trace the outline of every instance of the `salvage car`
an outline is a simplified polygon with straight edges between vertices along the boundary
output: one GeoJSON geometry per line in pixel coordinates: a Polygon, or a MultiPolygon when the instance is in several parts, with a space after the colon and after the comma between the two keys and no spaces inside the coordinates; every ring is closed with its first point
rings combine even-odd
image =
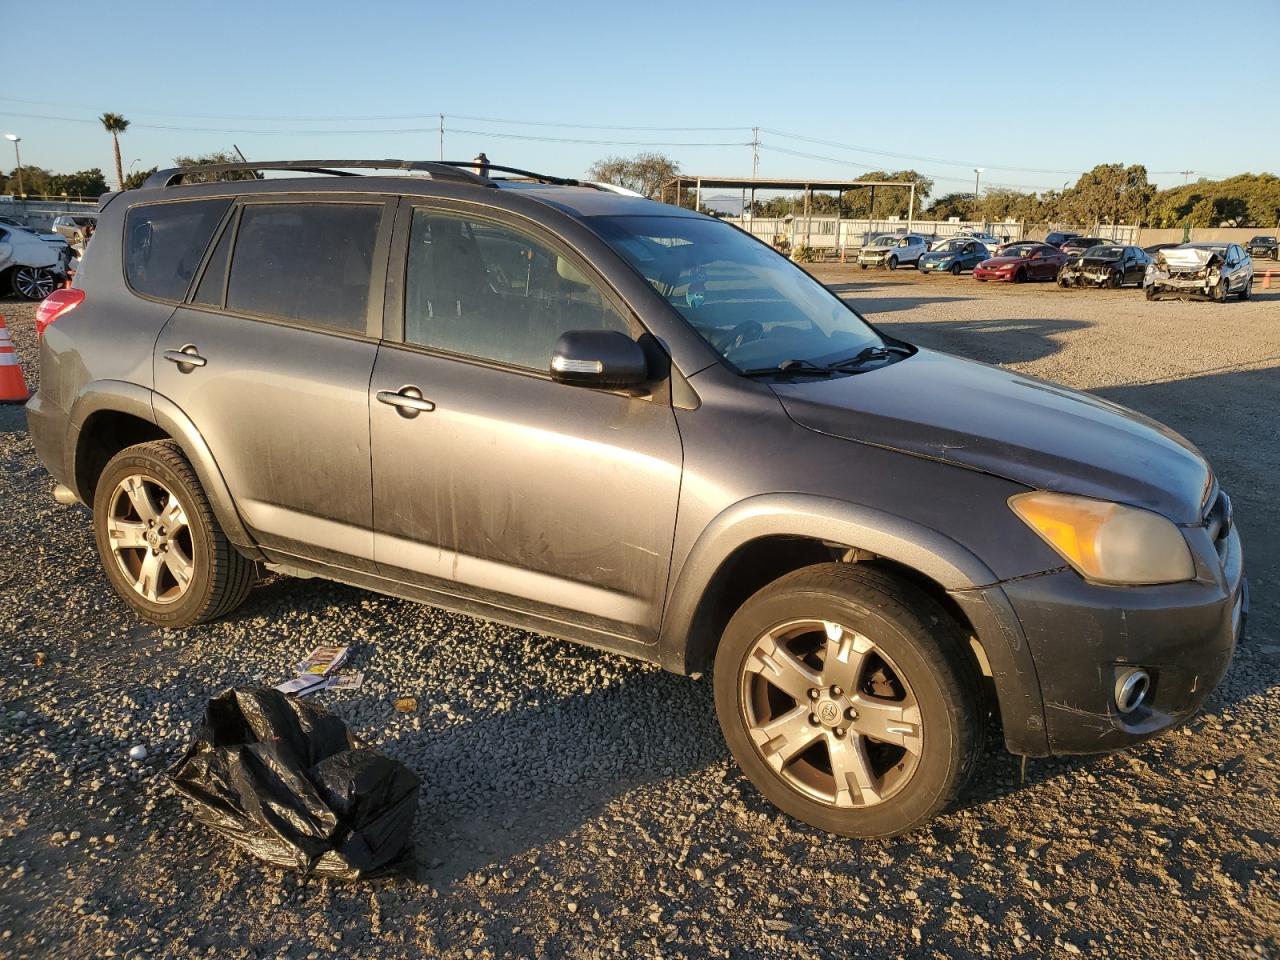
{"type": "Polygon", "coordinates": [[[1260,235],[1251,238],[1245,247],[1251,258],[1269,258],[1275,260],[1280,259],[1280,243],[1275,236],[1260,235]]]}
{"type": "Polygon", "coordinates": [[[992,280],[1018,282],[1037,280],[1051,280],[1057,277],[1059,270],[1070,259],[1062,251],[1047,244],[1031,241],[1025,241],[1008,244],[1000,248],[996,256],[979,263],[973,270],[973,277],[980,281],[992,280]]]}
{"type": "Polygon", "coordinates": [[[54,231],[72,243],[83,243],[96,226],[97,214],[86,214],[84,215],[61,215],[54,219],[52,226],[54,231]]]}
{"type": "Polygon", "coordinates": [[[1099,245],[1112,245],[1118,241],[1109,238],[1076,236],[1065,241],[1058,247],[1061,251],[1073,257],[1080,256],[1088,250],[1099,245]]]}
{"type": "Polygon", "coordinates": [[[48,242],[26,227],[0,226],[0,289],[8,288],[13,294],[28,300],[43,300],[66,278],[70,256],[66,242],[48,242]]]}
{"type": "Polygon", "coordinates": [[[1238,244],[1201,242],[1186,244],[1159,252],[1148,267],[1144,281],[1147,299],[1153,300],[1164,296],[1210,298],[1224,303],[1232,294],[1243,300],[1250,299],[1253,274],[1252,259],[1238,244]]]}
{"type": "Polygon", "coordinates": [[[1046,237],[1044,242],[1059,249],[1065,241],[1081,236],[1079,233],[1059,231],[1052,231],[1046,237]]]}
{"type": "MultiPolygon", "coordinates": [[[[54,292],[37,311],[41,378],[27,409],[30,436],[62,502],[85,502],[105,581],[140,619],[174,630],[227,616],[248,597],[263,567],[283,575],[321,577],[629,655],[681,674],[713,675],[711,697],[730,751],[752,782],[779,808],[819,828],[848,836],[890,836],[919,826],[962,794],[994,720],[1011,752],[1025,757],[1111,750],[1147,739],[1192,717],[1222,678],[1247,621],[1247,582],[1229,498],[1203,455],[1175,432],[1116,404],[1006,370],[921,348],[877,328],[798,266],[737,227],[693,211],[528,171],[416,161],[308,161],[197,166],[158,171],[139,189],[108,195],[74,287],[54,292]],[[184,184],[251,169],[281,177],[184,184]]],[[[475,640],[515,658],[521,649],[477,630],[475,640]]],[[[289,603],[286,587],[252,615],[289,603]]]]}
{"type": "Polygon", "coordinates": [[[939,272],[948,272],[956,276],[966,270],[970,270],[979,263],[989,259],[990,254],[986,246],[978,240],[965,237],[955,237],[942,241],[918,260],[918,268],[922,273],[939,272]]]}
{"type": "Polygon", "coordinates": [[[1102,244],[1089,249],[1079,256],[1071,259],[1058,272],[1058,285],[1065,287],[1090,285],[1100,287],[1120,288],[1126,283],[1142,286],[1151,257],[1138,247],[1109,244],[1102,244]]]}
{"type": "Polygon", "coordinates": [[[921,256],[928,251],[928,243],[924,237],[916,234],[896,235],[890,234],[879,236],[861,250],[857,259],[858,265],[864,270],[874,266],[878,267],[883,266],[893,270],[902,265],[917,264],[921,256]]]}

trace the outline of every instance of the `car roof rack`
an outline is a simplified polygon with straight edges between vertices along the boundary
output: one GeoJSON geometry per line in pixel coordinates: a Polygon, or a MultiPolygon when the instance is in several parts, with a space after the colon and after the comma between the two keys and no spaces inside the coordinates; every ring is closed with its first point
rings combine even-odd
{"type": "Polygon", "coordinates": [[[496,171],[510,174],[536,182],[564,186],[595,186],[595,184],[588,183],[572,178],[566,178],[538,173],[518,168],[494,164],[484,161],[468,160],[470,161],[437,161],[447,166],[462,168],[474,168],[478,166],[491,171],[496,171]]]}
{"type": "MultiPolygon", "coordinates": [[[[412,161],[393,159],[379,160],[314,160],[270,161],[199,164],[160,170],[150,176],[143,184],[143,188],[163,188],[181,184],[186,177],[195,174],[216,174],[247,171],[282,170],[338,176],[359,176],[349,171],[356,169],[395,170],[427,174],[433,179],[467,183],[480,186],[497,186],[492,179],[478,175],[465,167],[477,167],[476,161],[459,162],[412,161]]],[[[491,166],[490,168],[527,175],[525,171],[515,171],[508,168],[491,166]]],[[[546,182],[571,183],[557,178],[545,178],[546,182]]]]}

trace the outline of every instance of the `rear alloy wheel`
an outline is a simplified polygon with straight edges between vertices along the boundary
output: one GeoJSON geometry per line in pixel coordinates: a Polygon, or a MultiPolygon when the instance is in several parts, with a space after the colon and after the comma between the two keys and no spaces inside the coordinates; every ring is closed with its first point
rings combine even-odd
{"type": "Polygon", "coordinates": [[[45,299],[57,287],[57,279],[53,273],[44,268],[25,266],[19,266],[13,269],[11,284],[14,294],[27,300],[38,301],[45,299]]]}
{"type": "Polygon", "coordinates": [[[811,825],[843,836],[884,837],[914,829],[952,801],[967,781],[980,754],[984,732],[976,679],[965,658],[964,638],[946,613],[923,591],[874,569],[847,564],[822,564],[791,573],[752,596],[732,618],[716,655],[714,682],[717,713],[729,747],[747,776],[777,807],[811,825]]]}
{"type": "Polygon", "coordinates": [[[155,441],[126,448],[109,461],[98,480],[93,504],[93,526],[100,557],[113,588],[144,620],[164,626],[182,627],[211,620],[230,612],[241,603],[256,580],[256,565],[236,551],[224,535],[190,464],[174,441],[155,441]]]}

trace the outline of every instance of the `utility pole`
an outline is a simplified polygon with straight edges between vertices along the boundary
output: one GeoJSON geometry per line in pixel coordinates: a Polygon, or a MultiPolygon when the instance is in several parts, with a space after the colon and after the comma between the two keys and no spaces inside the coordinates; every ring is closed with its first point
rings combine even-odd
{"type": "Polygon", "coordinates": [[[18,192],[20,197],[25,197],[19,145],[21,137],[11,133],[9,133],[4,136],[14,144],[16,163],[16,171],[18,183],[18,192]]]}
{"type": "Polygon", "coordinates": [[[1189,176],[1196,171],[1190,170],[1184,170],[1179,172],[1184,176],[1184,186],[1187,184],[1189,176]]]}
{"type": "Polygon", "coordinates": [[[439,117],[439,160],[443,162],[444,152],[444,114],[440,112],[439,117]]]}
{"type": "Polygon", "coordinates": [[[753,149],[752,176],[753,180],[758,178],[758,168],[759,158],[758,151],[760,143],[759,140],[759,126],[752,127],[753,133],[753,139],[751,145],[753,149]]]}

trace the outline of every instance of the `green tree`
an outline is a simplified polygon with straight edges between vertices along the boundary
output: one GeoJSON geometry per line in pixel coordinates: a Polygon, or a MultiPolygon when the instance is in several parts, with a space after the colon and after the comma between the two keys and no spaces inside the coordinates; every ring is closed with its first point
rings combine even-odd
{"type": "Polygon", "coordinates": [[[587,179],[610,184],[632,190],[652,199],[660,196],[664,184],[679,174],[679,163],[662,154],[653,152],[642,152],[630,157],[609,157],[592,164],[587,173],[587,179]]]}
{"type": "Polygon", "coordinates": [[[929,219],[940,220],[946,220],[952,217],[957,217],[964,221],[973,219],[975,211],[974,195],[970,193],[950,193],[938,198],[928,207],[926,214],[929,219]]]}
{"type": "MultiPolygon", "coordinates": [[[[22,183],[23,191],[28,196],[37,196],[49,194],[53,175],[46,169],[31,165],[23,164],[22,169],[22,183]]],[[[6,194],[15,195],[19,194],[19,186],[16,167],[5,180],[2,192],[6,194]]]]}
{"type": "Polygon", "coordinates": [[[113,142],[117,189],[123,189],[124,176],[118,137],[128,129],[130,122],[122,115],[108,112],[101,115],[99,119],[106,131],[111,134],[113,142]]]}
{"type": "Polygon", "coordinates": [[[1148,181],[1145,165],[1099,164],[1080,177],[1075,186],[1063,193],[1055,211],[1057,217],[1082,224],[1100,221],[1142,223],[1155,196],[1155,189],[1148,181]]]}
{"type": "MultiPolygon", "coordinates": [[[[177,166],[183,167],[210,164],[227,164],[243,162],[240,157],[226,151],[216,151],[196,156],[177,156],[174,161],[177,166]]],[[[242,170],[215,174],[194,174],[183,181],[193,183],[252,180],[259,178],[253,170],[242,170]]]]}
{"type": "Polygon", "coordinates": [[[152,168],[136,171],[129,174],[125,177],[124,190],[136,189],[140,188],[147,179],[159,169],[153,166],[152,168]]]}
{"type": "Polygon", "coordinates": [[[50,192],[54,195],[66,194],[70,197],[78,197],[96,199],[109,190],[103,174],[99,167],[68,174],[56,174],[51,177],[50,192]]]}

